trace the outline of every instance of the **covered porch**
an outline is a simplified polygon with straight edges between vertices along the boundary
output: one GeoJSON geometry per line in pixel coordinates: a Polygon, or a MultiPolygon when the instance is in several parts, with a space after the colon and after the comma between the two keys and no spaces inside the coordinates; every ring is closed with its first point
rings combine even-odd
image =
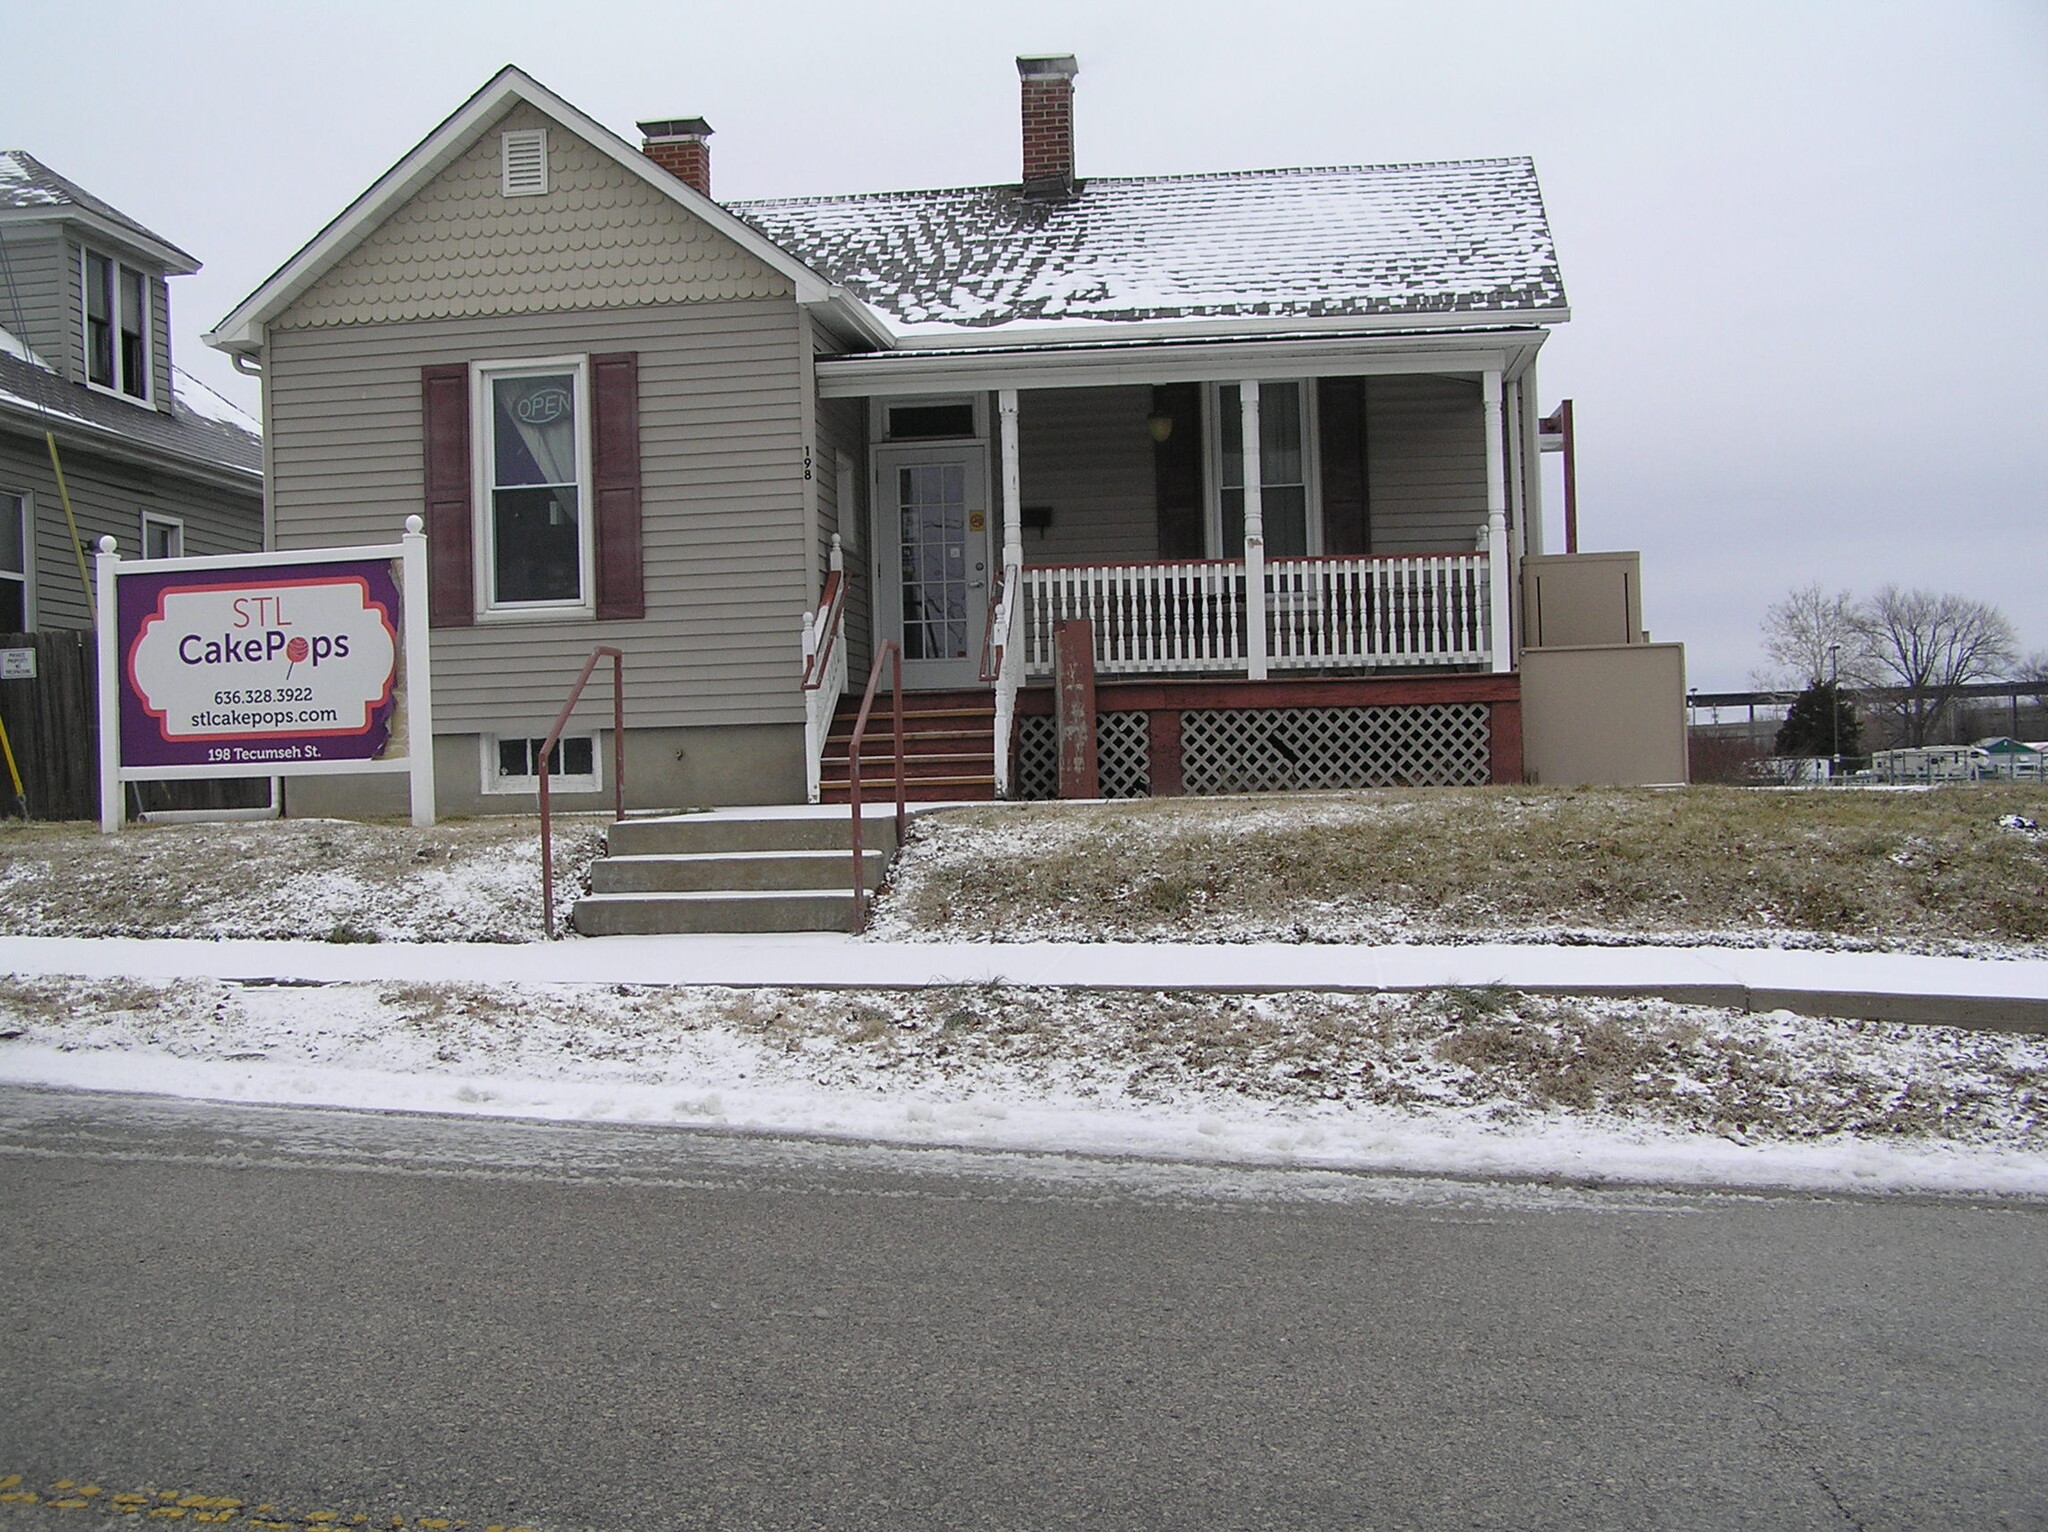
{"type": "MultiPolygon", "coordinates": [[[[985,690],[992,710],[997,794],[1028,791],[1058,664],[1061,626],[1086,621],[1091,675],[1114,703],[1119,686],[1199,682],[1199,706],[1104,709],[1145,714],[1143,791],[1201,790],[1161,757],[1165,713],[1273,711],[1328,735],[1328,709],[1439,708],[1449,678],[1503,677],[1474,699],[1485,738],[1474,744],[1468,715],[1455,780],[1503,780],[1512,766],[1491,742],[1494,709],[1513,700],[1515,561],[1541,547],[1533,361],[1540,331],[1400,338],[1312,337],[1278,341],[874,355],[819,361],[819,428],[834,467],[818,516],[822,550],[839,545],[839,614],[824,601],[812,620],[814,650],[830,652],[833,624],[852,612],[847,683],[818,675],[820,689],[857,688],[876,644],[902,643],[906,690],[985,690]],[[1314,682],[1313,703],[1293,693],[1314,682]]],[[[1373,779],[1427,781],[1442,775],[1425,740],[1373,779]]]]}

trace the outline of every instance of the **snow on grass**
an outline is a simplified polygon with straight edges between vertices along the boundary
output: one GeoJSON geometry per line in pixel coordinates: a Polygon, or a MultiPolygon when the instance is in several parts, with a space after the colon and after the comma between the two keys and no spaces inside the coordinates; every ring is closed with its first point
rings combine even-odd
{"type": "Polygon", "coordinates": [[[1001,805],[921,816],[873,927],[880,939],[1404,943],[1498,942],[1757,945],[2012,956],[2048,955],[2048,838],[2024,828],[2048,809],[2048,789],[1979,786],[1912,794],[1726,791],[1444,789],[1096,804],[1001,805]]]}
{"type": "Polygon", "coordinates": [[[1325,1167],[1874,1190],[1963,1190],[2048,1195],[2048,1039],[1744,1013],[1655,1002],[1565,1000],[1459,989],[1425,996],[1089,994],[991,985],[917,991],[785,991],[613,985],[399,984],[249,986],[209,980],[0,980],[0,1080],[236,1100],[573,1120],[657,1122],[895,1141],[1325,1167]]]}
{"type": "MultiPolygon", "coordinates": [[[[107,837],[73,826],[5,824],[0,836],[0,935],[241,938],[406,942],[502,942],[540,939],[540,886],[537,821],[510,816],[418,829],[405,825],[308,819],[191,825],[137,825],[107,837]]],[[[571,898],[601,845],[602,821],[561,816],[555,835],[557,889],[571,898]]]]}

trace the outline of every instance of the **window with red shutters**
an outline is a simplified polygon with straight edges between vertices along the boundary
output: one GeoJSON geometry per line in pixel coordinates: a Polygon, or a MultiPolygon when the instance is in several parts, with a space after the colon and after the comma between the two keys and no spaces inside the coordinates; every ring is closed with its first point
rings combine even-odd
{"type": "Polygon", "coordinates": [[[592,614],[603,621],[644,617],[637,353],[613,353],[568,361],[438,365],[421,369],[431,623],[437,627],[473,624],[481,612],[496,616],[592,614]],[[590,434],[587,487],[582,481],[580,433],[590,434]],[[586,515],[590,523],[587,542],[576,527],[586,515]]]}

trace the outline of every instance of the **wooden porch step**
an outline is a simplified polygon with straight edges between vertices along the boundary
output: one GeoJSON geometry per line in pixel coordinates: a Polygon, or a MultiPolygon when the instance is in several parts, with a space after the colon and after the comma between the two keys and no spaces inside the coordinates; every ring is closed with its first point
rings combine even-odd
{"type": "MultiPolygon", "coordinates": [[[[905,782],[905,800],[915,802],[992,801],[994,797],[994,775],[967,774],[947,777],[906,777],[905,782]]],[[[864,772],[862,782],[864,807],[885,804],[894,800],[895,778],[872,778],[864,772]]],[[[821,782],[821,800],[827,803],[842,804],[849,802],[850,787],[845,778],[821,782]]]]}

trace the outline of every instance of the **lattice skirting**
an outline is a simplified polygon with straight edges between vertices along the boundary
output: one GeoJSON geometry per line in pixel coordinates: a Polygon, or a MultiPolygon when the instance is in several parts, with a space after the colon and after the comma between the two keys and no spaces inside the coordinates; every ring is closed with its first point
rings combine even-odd
{"type": "Polygon", "coordinates": [[[1307,708],[1190,710],[1181,713],[1183,791],[1193,794],[1335,789],[1407,785],[1481,785],[1491,780],[1490,709],[1484,702],[1426,705],[1307,708]]]}
{"type": "MultiPolygon", "coordinates": [[[[1142,711],[1122,711],[1097,714],[1097,752],[1100,789],[1105,798],[1136,798],[1150,795],[1148,715],[1142,711]]],[[[1018,739],[1015,784],[1018,798],[1051,799],[1058,795],[1057,722],[1050,715],[1026,715],[1017,719],[1018,739]]]]}
{"type": "MultiPolygon", "coordinates": [[[[1413,785],[1483,785],[1491,780],[1490,708],[1484,703],[1308,708],[1190,710],[1181,712],[1182,790],[1192,795],[1413,785]]],[[[1097,743],[1100,783],[1105,798],[1128,798],[1151,794],[1148,715],[1140,710],[1099,714],[1097,743]]],[[[1018,717],[1016,795],[1030,800],[1057,797],[1057,740],[1055,719],[1047,714],[1018,717]]]]}

